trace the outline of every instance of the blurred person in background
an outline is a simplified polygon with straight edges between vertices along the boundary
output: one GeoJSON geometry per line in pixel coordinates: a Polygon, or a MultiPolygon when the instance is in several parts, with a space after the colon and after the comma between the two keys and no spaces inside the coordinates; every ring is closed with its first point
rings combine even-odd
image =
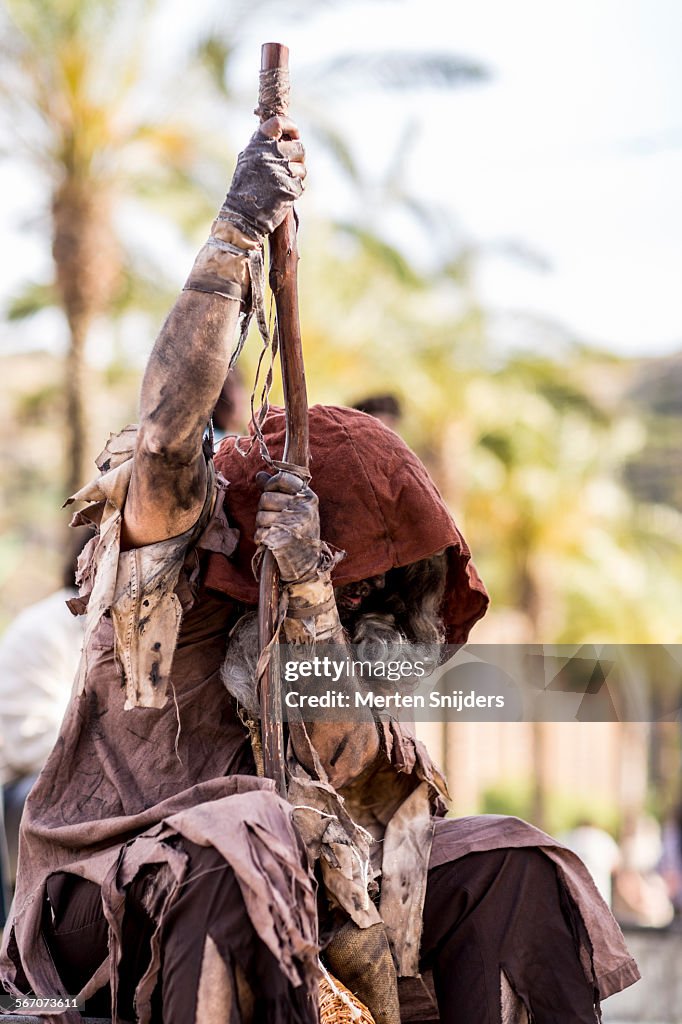
{"type": "Polygon", "coordinates": [[[682,804],[679,804],[665,822],[662,833],[662,848],[659,869],[666,884],[668,893],[678,916],[682,914],[682,804]]]}
{"type": "Polygon", "coordinates": [[[399,398],[391,393],[371,395],[354,403],[351,407],[359,411],[375,417],[391,429],[398,432],[402,417],[402,408],[399,398]]]}
{"type": "Polygon", "coordinates": [[[663,842],[658,867],[668,888],[668,892],[678,915],[682,914],[682,804],[678,804],[674,812],[668,818],[663,829],[663,842]]]}
{"type": "Polygon", "coordinates": [[[15,874],[19,823],[26,797],[55,743],[70,696],[79,661],[84,631],[84,620],[69,609],[68,602],[78,598],[75,580],[76,566],[79,554],[90,537],[89,530],[78,530],[69,540],[69,554],[64,566],[62,587],[51,595],[24,609],[9,626],[0,642],[0,787],[4,801],[5,823],[12,878],[15,874]]]}
{"type": "Polygon", "coordinates": [[[590,819],[584,819],[568,832],[558,837],[566,846],[579,856],[590,872],[600,893],[608,905],[612,907],[612,886],[613,876],[621,863],[621,852],[615,839],[607,832],[590,819]]]}
{"type": "Polygon", "coordinates": [[[212,414],[214,445],[216,449],[226,436],[237,436],[245,433],[250,414],[249,401],[240,368],[235,366],[225,380],[212,414]]]}
{"type": "Polygon", "coordinates": [[[659,870],[663,849],[660,824],[649,814],[633,814],[625,819],[620,842],[622,861],[614,877],[613,910],[616,918],[622,925],[640,927],[663,928],[670,924],[674,916],[674,908],[668,894],[666,883],[659,870]]]}

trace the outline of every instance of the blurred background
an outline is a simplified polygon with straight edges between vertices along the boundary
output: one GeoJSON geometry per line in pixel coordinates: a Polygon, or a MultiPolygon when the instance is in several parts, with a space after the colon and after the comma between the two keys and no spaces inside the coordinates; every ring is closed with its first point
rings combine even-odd
{"type": "MultiPolygon", "coordinates": [[[[491,612],[471,637],[474,642],[679,644],[682,640],[682,305],[679,300],[682,259],[682,63],[682,10],[676,0],[575,0],[570,4],[496,0],[233,1],[228,7],[209,0],[6,0],[0,19],[0,222],[3,238],[0,280],[0,630],[61,585],[68,545],[63,498],[91,476],[107,435],[135,419],[140,375],[159,326],[226,191],[235,156],[253,131],[260,43],[274,38],[291,46],[292,112],[299,122],[308,153],[309,185],[299,211],[301,312],[310,400],[346,404],[375,400],[367,410],[386,417],[425,460],[466,537],[492,596],[491,612]]],[[[654,677],[649,722],[428,724],[423,734],[447,768],[456,813],[511,811],[558,832],[590,827],[619,839],[621,870],[664,878],[668,901],[682,900],[679,715],[657,720],[654,677]]],[[[622,902],[646,923],[649,895],[626,886],[622,902]]],[[[240,364],[248,397],[259,343],[254,336],[240,364]]]]}

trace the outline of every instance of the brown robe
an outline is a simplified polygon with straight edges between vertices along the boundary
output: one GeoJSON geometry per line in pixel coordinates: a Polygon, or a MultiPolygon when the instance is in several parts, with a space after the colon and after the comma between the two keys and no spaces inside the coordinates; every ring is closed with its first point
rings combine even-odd
{"type": "MultiPolygon", "coordinates": [[[[83,665],[57,744],[27,802],[22,830],[17,893],[3,943],[0,979],[11,992],[19,992],[22,971],[35,992],[53,995],[63,991],[40,931],[47,875],[57,871],[70,871],[102,886],[104,907],[111,929],[113,954],[122,914],[121,882],[154,855],[159,839],[173,832],[199,844],[215,846],[235,872],[254,928],[294,984],[316,985],[317,938],[314,883],[301,863],[295,809],[276,796],[269,781],[257,778],[248,733],[219,677],[229,629],[236,619],[236,602],[254,604],[256,589],[250,567],[257,490],[253,478],[262,465],[256,448],[243,460],[229,438],[215,461],[231,486],[219,477],[197,527],[177,539],[119,554],[120,525],[130,471],[131,430],[112,439],[98,462],[103,475],[76,496],[93,503],[79,519],[92,519],[100,531],[81,561],[82,607],[89,605],[83,665]]],[[[421,915],[429,858],[433,867],[473,852],[511,846],[536,846],[550,857],[587,931],[582,956],[588,981],[596,977],[603,997],[638,979],[617,926],[577,857],[518,819],[487,816],[434,823],[444,787],[423,746],[397,726],[384,728],[384,748],[375,768],[347,792],[347,809],[383,843],[382,910],[400,974],[417,974],[421,915]],[[408,927],[396,896],[406,878],[409,882],[408,927]]],[[[450,641],[462,642],[487,605],[485,590],[469,560],[468,549],[422,465],[396,435],[370,416],[344,409],[317,407],[310,411],[313,485],[319,495],[323,538],[350,551],[335,572],[336,582],[367,577],[448,548],[448,584],[442,611],[450,641]],[[340,494],[336,485],[341,471],[353,483],[340,494]]],[[[268,442],[273,457],[280,457],[284,422],[276,412],[269,421],[268,442]]],[[[356,886],[358,857],[341,858],[339,891],[356,886]]],[[[83,992],[89,994],[110,979],[115,988],[116,956],[111,956],[83,992]]],[[[369,900],[355,919],[371,925],[377,911],[369,900]]],[[[66,1012],[63,1024],[77,1024],[79,1015],[66,1012]]],[[[180,885],[182,866],[168,865],[180,885]]]]}

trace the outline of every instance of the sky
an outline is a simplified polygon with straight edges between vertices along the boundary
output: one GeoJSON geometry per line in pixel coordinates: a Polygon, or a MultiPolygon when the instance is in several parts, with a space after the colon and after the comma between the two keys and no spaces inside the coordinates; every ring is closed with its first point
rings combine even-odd
{"type": "Polygon", "coordinates": [[[455,52],[482,62],[490,70],[490,82],[446,93],[397,96],[390,115],[385,100],[378,102],[379,118],[361,110],[351,90],[338,115],[358,118],[356,149],[381,165],[381,152],[393,152],[385,137],[402,117],[417,128],[405,178],[415,192],[450,210],[466,233],[486,248],[477,281],[483,298],[496,310],[556,320],[569,331],[617,352],[656,355],[682,348],[682,4],[674,0],[419,0],[401,3],[361,3],[330,10],[289,35],[293,61],[311,49],[327,55],[346,49],[401,48],[455,52]],[[538,261],[519,261],[502,254],[511,247],[530,251],[538,261]]]}
{"type": "MultiPolygon", "coordinates": [[[[385,49],[456,53],[483,63],[491,74],[488,82],[445,92],[414,90],[387,95],[355,88],[351,80],[330,105],[329,113],[342,128],[369,181],[381,182],[403,139],[401,181],[413,193],[457,225],[457,238],[470,240],[482,249],[474,284],[485,304],[500,314],[512,341],[522,343],[526,318],[556,323],[572,336],[625,355],[661,355],[682,349],[682,188],[682,5],[676,0],[365,0],[355,3],[311,3],[308,16],[293,22],[285,14],[286,4],[268,4],[251,22],[234,67],[234,84],[247,89],[255,78],[260,42],[275,39],[290,45],[295,110],[296,72],[341,53],[385,49]]],[[[11,292],[20,276],[46,257],[17,225],[31,189],[7,163],[0,168],[0,225],[5,239],[0,266],[0,299],[11,292]]],[[[356,201],[312,143],[307,150],[315,206],[342,212],[356,201]]],[[[169,52],[187,36],[188,7],[177,0],[160,0],[169,52]]],[[[199,0],[191,6],[194,26],[216,8],[209,0],[199,0]]],[[[418,259],[428,258],[428,244],[423,236],[413,242],[418,259]]],[[[383,225],[395,235],[403,230],[400,219],[390,224],[385,210],[383,225]]]]}

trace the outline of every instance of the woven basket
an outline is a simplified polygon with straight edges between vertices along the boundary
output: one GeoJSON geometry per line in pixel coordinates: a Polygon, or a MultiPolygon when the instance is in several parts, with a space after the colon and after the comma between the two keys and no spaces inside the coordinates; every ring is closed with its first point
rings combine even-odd
{"type": "Polygon", "coordinates": [[[368,1009],[354,994],[335,978],[330,975],[322,977],[319,988],[319,998],[320,1020],[321,1024],[375,1024],[374,1019],[368,1009]]]}

